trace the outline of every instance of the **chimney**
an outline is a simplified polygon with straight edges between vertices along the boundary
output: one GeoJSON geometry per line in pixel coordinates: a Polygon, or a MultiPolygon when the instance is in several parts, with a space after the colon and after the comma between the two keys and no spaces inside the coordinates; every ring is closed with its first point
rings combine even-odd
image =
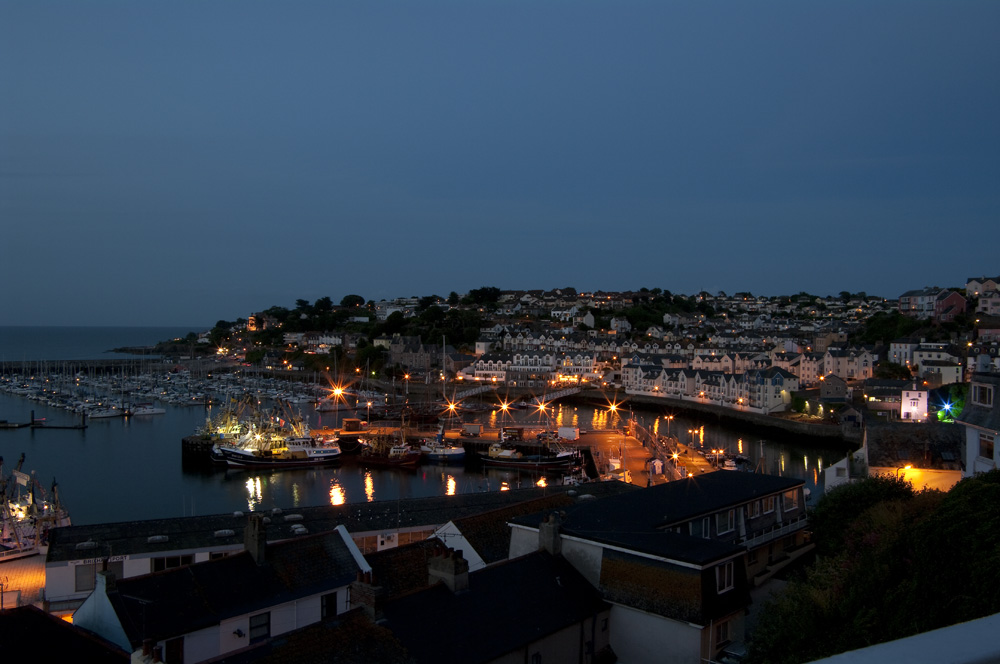
{"type": "Polygon", "coordinates": [[[349,603],[352,608],[362,607],[373,621],[380,621],[383,617],[383,604],[387,595],[385,587],[374,585],[371,571],[362,573],[359,569],[356,580],[349,585],[349,603]]]}
{"type": "Polygon", "coordinates": [[[114,573],[105,569],[97,572],[95,579],[95,591],[105,595],[116,591],[116,581],[114,573]]]}
{"type": "Polygon", "coordinates": [[[539,525],[539,549],[543,549],[551,554],[555,556],[561,555],[561,546],[560,527],[561,519],[559,513],[553,512],[539,525]]]}
{"type": "Polygon", "coordinates": [[[266,544],[265,527],[262,514],[250,514],[247,527],[245,531],[245,549],[250,553],[257,565],[263,565],[265,561],[265,552],[266,544]]]}
{"type": "Polygon", "coordinates": [[[428,558],[428,585],[441,581],[454,593],[469,589],[469,562],[462,557],[462,552],[448,548],[428,558]]]}

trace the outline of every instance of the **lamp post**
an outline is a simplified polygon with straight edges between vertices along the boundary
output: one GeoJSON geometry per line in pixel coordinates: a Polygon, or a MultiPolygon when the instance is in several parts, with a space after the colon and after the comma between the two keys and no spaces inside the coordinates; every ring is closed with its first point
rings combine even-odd
{"type": "Polygon", "coordinates": [[[335,427],[339,425],[339,402],[343,394],[343,388],[338,386],[333,389],[333,393],[335,401],[335,427]]]}
{"type": "MultiPolygon", "coordinates": [[[[905,471],[906,470],[912,469],[912,464],[908,464],[904,466],[905,467],[895,469],[895,475],[897,479],[899,478],[899,474],[901,470],[905,471]]],[[[904,480],[905,478],[905,473],[904,475],[904,480]]]]}

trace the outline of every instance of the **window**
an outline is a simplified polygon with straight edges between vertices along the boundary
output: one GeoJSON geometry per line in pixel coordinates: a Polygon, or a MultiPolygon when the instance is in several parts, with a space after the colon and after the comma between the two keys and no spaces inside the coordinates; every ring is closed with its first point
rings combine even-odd
{"type": "Polygon", "coordinates": [[[991,386],[973,384],[972,389],[972,400],[974,404],[985,406],[992,406],[993,396],[993,390],[991,386]]]}
{"type": "Polygon", "coordinates": [[[156,572],[193,564],[194,560],[194,556],[190,554],[186,555],[162,557],[151,558],[151,571],[156,572]]]}
{"type": "Polygon", "coordinates": [[[994,445],[995,439],[994,435],[984,433],[980,431],[979,438],[979,456],[993,460],[994,455],[994,445]]]}
{"type": "MultiPolygon", "coordinates": [[[[103,568],[103,560],[102,562],[82,564],[75,566],[75,592],[88,592],[94,590],[96,583],[96,572],[103,568]]],[[[107,566],[108,571],[112,572],[117,580],[124,577],[123,568],[125,564],[121,561],[109,562],[107,566]]]]}
{"type": "Polygon", "coordinates": [[[752,565],[758,562],[758,549],[750,549],[747,554],[747,560],[748,564],[752,565]]]}
{"type": "Polygon", "coordinates": [[[735,510],[731,509],[724,513],[716,514],[716,529],[719,534],[731,532],[735,529],[735,510]]]}
{"type": "Polygon", "coordinates": [[[164,660],[165,664],[183,664],[184,660],[183,637],[180,637],[168,640],[165,642],[164,660]]]}
{"type": "Polygon", "coordinates": [[[716,647],[720,647],[729,643],[730,639],[729,621],[719,623],[715,625],[715,639],[716,647]]]}
{"type": "Polygon", "coordinates": [[[755,518],[760,516],[761,510],[761,506],[760,501],[754,501],[751,505],[751,515],[750,513],[751,518],[755,518]]]}
{"type": "Polygon", "coordinates": [[[716,566],[717,586],[717,590],[720,594],[732,589],[733,587],[734,563],[731,561],[717,567],[716,566]]]}
{"type": "Polygon", "coordinates": [[[270,637],[270,613],[267,612],[250,616],[249,621],[249,643],[253,644],[264,640],[270,637]]]}
{"type": "Polygon", "coordinates": [[[542,664],[542,656],[540,652],[534,652],[531,657],[531,664],[542,664]]]}
{"type": "Polygon", "coordinates": [[[710,538],[711,534],[710,517],[704,517],[702,520],[702,531],[701,536],[704,538],[710,538]]]}
{"type": "Polygon", "coordinates": [[[766,514],[775,512],[775,496],[768,496],[763,499],[763,512],[766,514]]]}
{"type": "Polygon", "coordinates": [[[798,508],[798,491],[795,489],[783,492],[783,511],[792,511],[798,508]]]}
{"type": "Polygon", "coordinates": [[[333,617],[337,615],[337,592],[325,594],[321,598],[321,618],[325,619],[329,617],[333,617]]]}

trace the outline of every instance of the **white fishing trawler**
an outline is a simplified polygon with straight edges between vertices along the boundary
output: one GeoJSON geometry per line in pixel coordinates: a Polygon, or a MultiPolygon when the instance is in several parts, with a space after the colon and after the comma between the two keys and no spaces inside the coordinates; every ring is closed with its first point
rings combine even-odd
{"type": "Polygon", "coordinates": [[[16,467],[8,474],[0,456],[0,563],[18,558],[47,553],[49,531],[54,528],[71,525],[69,514],[60,501],[57,483],[53,480],[50,492],[46,493],[33,473],[29,474],[21,471],[25,457],[23,453],[16,467]]]}

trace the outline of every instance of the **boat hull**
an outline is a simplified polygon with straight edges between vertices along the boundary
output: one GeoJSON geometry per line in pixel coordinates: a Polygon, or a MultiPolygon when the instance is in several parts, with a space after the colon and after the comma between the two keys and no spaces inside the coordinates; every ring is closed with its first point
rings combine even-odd
{"type": "Polygon", "coordinates": [[[244,467],[295,468],[334,465],[340,461],[341,454],[339,450],[312,450],[300,453],[295,452],[287,454],[270,454],[217,446],[213,451],[213,459],[222,462],[231,467],[244,467]]]}
{"type": "Polygon", "coordinates": [[[552,458],[501,458],[485,456],[481,456],[481,460],[484,465],[489,467],[509,469],[543,470],[552,469],[563,469],[571,467],[577,462],[576,457],[571,456],[552,458]]]}

